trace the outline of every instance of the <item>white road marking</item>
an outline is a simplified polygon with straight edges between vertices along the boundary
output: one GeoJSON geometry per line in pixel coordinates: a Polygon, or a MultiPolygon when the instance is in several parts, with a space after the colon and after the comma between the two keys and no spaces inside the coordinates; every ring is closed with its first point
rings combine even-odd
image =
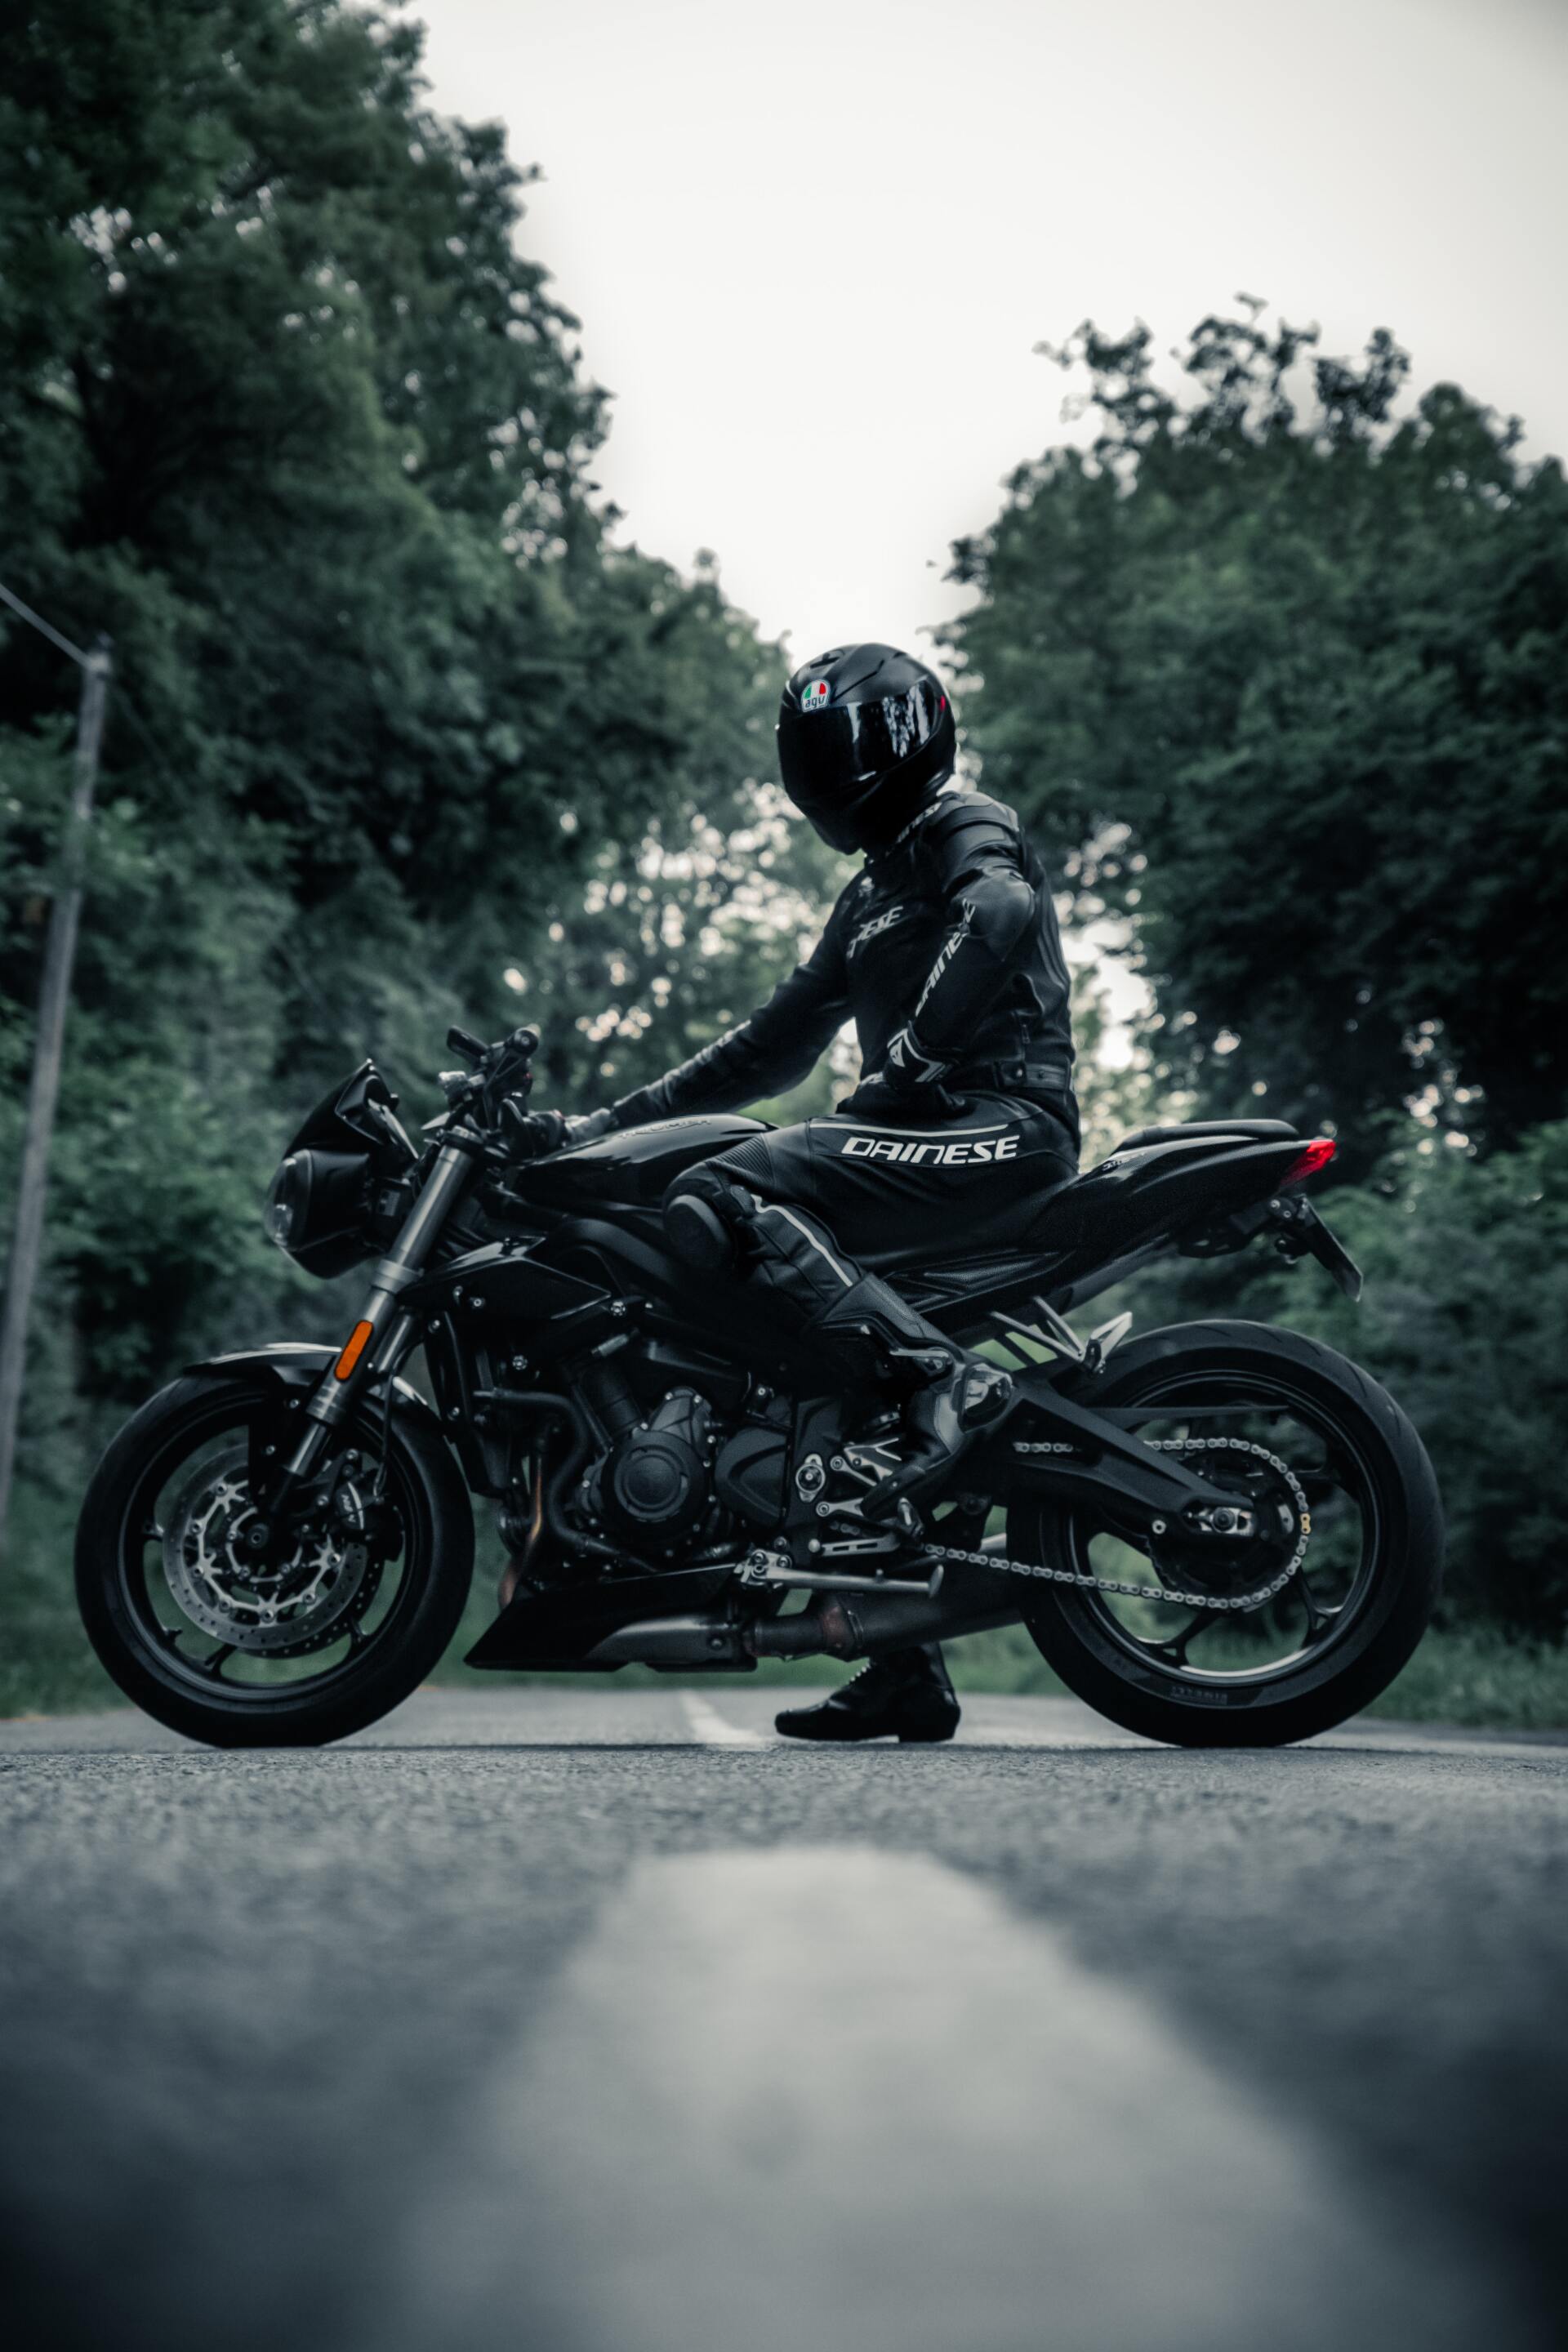
{"type": "Polygon", "coordinates": [[[363,2352],[425,2352],[436,2341],[479,2352],[546,2341],[581,2352],[1472,2352],[1529,2344],[1473,2251],[1445,2242],[1420,2214],[1341,2178],[1313,2143],[1188,2046],[1136,1995],[1087,1973],[1053,1933],[1015,1916],[980,1882],[922,1858],[845,1847],[727,1851],[643,1861],[608,1904],[522,2045],[499,2063],[459,2147],[433,2153],[435,2189],[412,2194],[403,2261],[363,2352]]]}
{"type": "Polygon", "coordinates": [[[696,1738],[704,1745],[731,1748],[760,1748],[772,1744],[763,1734],[733,1725],[702,1695],[693,1690],[684,1688],[678,1694],[689,1725],[696,1738]]]}

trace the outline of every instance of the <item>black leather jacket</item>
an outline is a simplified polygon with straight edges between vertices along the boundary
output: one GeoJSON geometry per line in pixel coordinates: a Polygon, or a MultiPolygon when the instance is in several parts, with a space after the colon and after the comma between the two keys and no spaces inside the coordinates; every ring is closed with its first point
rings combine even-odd
{"type": "Polygon", "coordinates": [[[1013,810],[977,792],[951,788],[939,793],[890,848],[869,862],[840,894],[816,947],[748,1018],[661,1078],[617,1101],[613,1115],[620,1127],[701,1111],[735,1109],[800,1083],[848,1017],[856,1023],[864,1069],[906,1088],[942,1083],[955,1091],[1037,1092],[1064,1098],[1071,1109],[1068,976],[1047,878],[1013,810]]]}

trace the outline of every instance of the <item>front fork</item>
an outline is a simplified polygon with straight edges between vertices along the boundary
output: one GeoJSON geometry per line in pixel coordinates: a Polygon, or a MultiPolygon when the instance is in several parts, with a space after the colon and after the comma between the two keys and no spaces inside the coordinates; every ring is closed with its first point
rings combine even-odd
{"type": "Polygon", "coordinates": [[[366,1385],[378,1378],[391,1381],[416,1342],[419,1319],[399,1307],[400,1295],[422,1275],[446,1222],[465,1197],[479,1172],[482,1148],[476,1139],[448,1138],[438,1150],[431,1173],[387,1254],[375,1267],[370,1292],[348,1341],[324,1374],[306,1410],[308,1426],[268,1498],[264,1517],[268,1542],[277,1541],[335,1429],[352,1411],[366,1385]]]}

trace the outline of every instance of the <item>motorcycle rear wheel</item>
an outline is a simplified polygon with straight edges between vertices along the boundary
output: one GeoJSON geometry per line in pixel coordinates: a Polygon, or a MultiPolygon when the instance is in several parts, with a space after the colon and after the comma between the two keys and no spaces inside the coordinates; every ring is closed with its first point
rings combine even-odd
{"type": "MultiPolygon", "coordinates": [[[[437,1430],[407,1407],[392,1413],[384,1494],[396,1517],[397,1551],[353,1557],[348,1546],[318,1539],[322,1599],[274,1623],[253,1605],[233,1543],[249,1507],[245,1468],[247,1427],[277,1402],[255,1378],[205,1370],[177,1379],[142,1407],[112,1441],[88,1487],[76,1534],[76,1591],[85,1631],[100,1661],[124,1695],[167,1727],[216,1747],[296,1747],[332,1742],[379,1719],[426,1679],[456,1632],[471,1580],[474,1528],[467,1488],[437,1430]]],[[[369,1486],[383,1437],[380,1406],[370,1402],[365,1419],[341,1434],[363,1451],[369,1486]]]]}
{"type": "MultiPolygon", "coordinates": [[[[1275,1602],[1253,1615],[1124,1600],[1067,1585],[1041,1585],[1025,1620],[1043,1656],[1073,1693],[1111,1721],[1153,1740],[1194,1747],[1270,1746],[1298,1741],[1336,1726],[1382,1694],[1410,1658],[1427,1625],[1440,1589],[1444,1529],[1436,1476],[1417,1433],[1388,1392],[1337,1351],[1292,1331],[1241,1321],[1213,1321],[1158,1329],[1124,1347],[1098,1378],[1079,1379],[1068,1392],[1092,1408],[1152,1408],[1139,1433],[1168,1439],[1240,1433],[1289,1465],[1308,1488],[1315,1527],[1296,1578],[1275,1602]]],[[[1035,1496],[1008,1505],[1008,1554],[1076,1570],[1155,1582],[1152,1566],[1080,1506],[1035,1496]]],[[[1239,1569],[1240,1589],[1260,1580],[1239,1569]]]]}

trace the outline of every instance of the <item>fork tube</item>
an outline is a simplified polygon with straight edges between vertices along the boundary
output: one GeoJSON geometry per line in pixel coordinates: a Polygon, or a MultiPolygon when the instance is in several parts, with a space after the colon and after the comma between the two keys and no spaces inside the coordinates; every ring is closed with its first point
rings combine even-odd
{"type": "Polygon", "coordinates": [[[286,1470],[290,1480],[307,1475],[330,1431],[348,1411],[368,1377],[390,1360],[405,1354],[414,1319],[398,1307],[399,1297],[423,1272],[444,1223],[470,1186],[478,1171],[479,1155],[473,1147],[449,1140],[439,1149],[432,1171],[389,1252],[378,1264],[359,1321],[371,1324],[371,1334],[347,1378],[338,1378],[335,1364],[325,1373],[306,1412],[311,1423],[286,1470]]]}

